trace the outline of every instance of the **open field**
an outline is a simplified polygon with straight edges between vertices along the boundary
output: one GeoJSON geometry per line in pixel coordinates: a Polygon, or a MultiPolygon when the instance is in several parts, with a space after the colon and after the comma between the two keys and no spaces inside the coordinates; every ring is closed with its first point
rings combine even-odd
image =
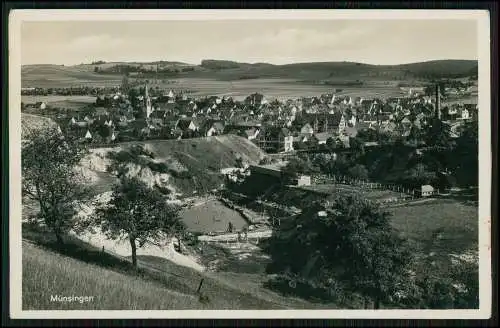
{"type": "MultiPolygon", "coordinates": [[[[436,74],[446,76],[467,77],[477,73],[477,61],[445,60],[390,66],[381,66],[347,62],[301,63],[287,65],[251,64],[213,60],[206,61],[200,65],[190,65],[183,63],[164,63],[159,66],[180,68],[190,66],[194,70],[168,76],[158,75],[158,87],[179,90],[192,90],[198,95],[230,95],[237,98],[245,96],[253,92],[259,92],[271,98],[278,97],[297,97],[317,95],[328,92],[335,88],[343,89],[342,94],[362,96],[366,98],[396,96],[403,92],[396,85],[400,83],[419,84],[427,74],[436,74]],[[348,86],[360,81],[366,84],[358,87],[348,86]]],[[[119,86],[122,78],[120,75],[94,73],[93,69],[97,66],[106,71],[116,65],[155,67],[157,63],[105,63],[97,65],[81,65],[71,66],[49,65],[30,65],[22,67],[22,87],[64,87],[85,85],[90,86],[119,86]]],[[[137,81],[150,80],[150,84],[155,85],[156,78],[154,76],[137,81]]]]}
{"type": "Polygon", "coordinates": [[[242,100],[250,94],[256,92],[263,94],[270,99],[298,98],[303,97],[318,96],[325,93],[331,93],[334,89],[339,88],[343,90],[336,94],[358,96],[367,98],[382,97],[394,97],[406,94],[395,85],[383,85],[375,84],[357,87],[347,87],[331,85],[319,85],[291,79],[264,78],[232,81],[223,81],[214,79],[194,78],[172,79],[173,84],[165,85],[160,87],[168,88],[174,90],[194,90],[193,96],[207,96],[209,95],[230,96],[238,100],[242,100]]]}
{"type": "Polygon", "coordinates": [[[214,232],[222,232],[226,230],[230,221],[233,225],[235,230],[240,230],[247,224],[243,217],[237,212],[227,207],[218,200],[211,200],[181,211],[180,216],[190,231],[203,233],[214,232]]]}
{"type": "Polygon", "coordinates": [[[450,106],[454,104],[478,104],[478,95],[476,94],[477,95],[472,95],[467,97],[463,97],[454,99],[449,99],[442,102],[442,105],[445,106],[450,106]]]}
{"type": "Polygon", "coordinates": [[[364,197],[370,200],[375,201],[382,201],[390,198],[397,197],[401,196],[401,193],[396,192],[389,190],[373,190],[362,188],[357,187],[349,185],[339,184],[317,184],[319,185],[303,186],[298,188],[301,189],[320,193],[324,193],[325,195],[334,194],[335,192],[360,193],[364,197]]]}
{"type": "Polygon", "coordinates": [[[389,208],[388,211],[393,214],[392,225],[400,231],[413,242],[421,250],[427,254],[431,252],[445,256],[449,254],[460,254],[469,250],[478,250],[478,207],[466,205],[456,201],[443,199],[433,202],[410,205],[402,207],[389,208]]]}
{"type": "Polygon", "coordinates": [[[31,65],[27,66],[23,66],[21,70],[21,83],[22,87],[32,87],[49,88],[66,87],[89,86],[99,87],[118,86],[122,80],[122,76],[118,75],[100,75],[88,70],[87,68],[83,68],[76,66],[48,65],[31,65]]]}
{"type": "Polygon", "coordinates": [[[95,103],[97,97],[91,96],[61,96],[55,95],[41,96],[23,95],[21,97],[21,101],[26,104],[33,104],[39,102],[45,102],[48,106],[52,107],[63,108],[79,108],[79,107],[95,103]]]}

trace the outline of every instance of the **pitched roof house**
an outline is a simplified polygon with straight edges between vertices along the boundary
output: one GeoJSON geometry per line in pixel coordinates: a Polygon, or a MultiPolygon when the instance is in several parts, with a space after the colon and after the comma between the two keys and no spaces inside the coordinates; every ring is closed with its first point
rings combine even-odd
{"type": "Polygon", "coordinates": [[[203,128],[203,132],[207,137],[217,135],[219,135],[223,133],[225,127],[223,121],[207,120],[204,125],[203,128]]]}
{"type": "Polygon", "coordinates": [[[197,131],[200,129],[200,125],[197,121],[197,120],[190,118],[182,118],[178,120],[175,126],[175,128],[185,132],[186,131],[190,130],[191,131],[197,131]]]}
{"type": "Polygon", "coordinates": [[[307,123],[301,127],[300,132],[302,134],[307,134],[312,135],[314,132],[314,130],[311,124],[307,123]]]}
{"type": "Polygon", "coordinates": [[[290,131],[286,128],[278,127],[267,127],[260,132],[255,140],[256,144],[263,149],[268,152],[286,152],[293,151],[293,136],[290,131]]]}

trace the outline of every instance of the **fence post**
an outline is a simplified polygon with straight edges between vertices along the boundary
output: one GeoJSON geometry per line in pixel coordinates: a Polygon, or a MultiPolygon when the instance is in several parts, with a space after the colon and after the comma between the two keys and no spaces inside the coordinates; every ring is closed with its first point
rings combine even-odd
{"type": "Polygon", "coordinates": [[[204,280],[204,278],[202,278],[197,289],[197,293],[199,294],[204,280]]]}

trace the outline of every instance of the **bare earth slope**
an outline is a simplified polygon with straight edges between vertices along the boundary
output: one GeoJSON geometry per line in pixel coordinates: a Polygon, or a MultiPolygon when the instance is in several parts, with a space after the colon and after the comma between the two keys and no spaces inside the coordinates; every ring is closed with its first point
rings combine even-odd
{"type": "Polygon", "coordinates": [[[82,167],[87,176],[91,178],[101,193],[110,190],[112,178],[106,171],[109,164],[108,152],[121,150],[136,144],[142,144],[145,148],[153,153],[155,162],[167,164],[168,172],[156,172],[148,168],[141,169],[133,168],[148,184],[158,184],[180,194],[188,194],[205,192],[219,187],[221,182],[220,168],[232,167],[236,166],[237,158],[241,157],[245,163],[257,163],[264,155],[263,151],[245,138],[232,135],[219,136],[180,140],[169,140],[123,143],[111,148],[97,148],[92,150],[90,155],[82,161],[82,167]]]}

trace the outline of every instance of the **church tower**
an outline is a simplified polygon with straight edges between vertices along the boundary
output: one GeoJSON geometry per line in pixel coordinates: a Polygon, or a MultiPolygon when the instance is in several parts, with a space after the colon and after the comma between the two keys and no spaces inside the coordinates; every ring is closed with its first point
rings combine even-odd
{"type": "Polygon", "coordinates": [[[146,110],[146,118],[149,118],[152,112],[152,109],[151,100],[148,93],[149,93],[147,84],[146,83],[145,89],[145,93],[144,97],[146,110]]]}
{"type": "Polygon", "coordinates": [[[435,116],[439,119],[441,119],[441,115],[440,100],[441,95],[440,94],[440,88],[439,84],[436,84],[435,89],[435,116]]]}

